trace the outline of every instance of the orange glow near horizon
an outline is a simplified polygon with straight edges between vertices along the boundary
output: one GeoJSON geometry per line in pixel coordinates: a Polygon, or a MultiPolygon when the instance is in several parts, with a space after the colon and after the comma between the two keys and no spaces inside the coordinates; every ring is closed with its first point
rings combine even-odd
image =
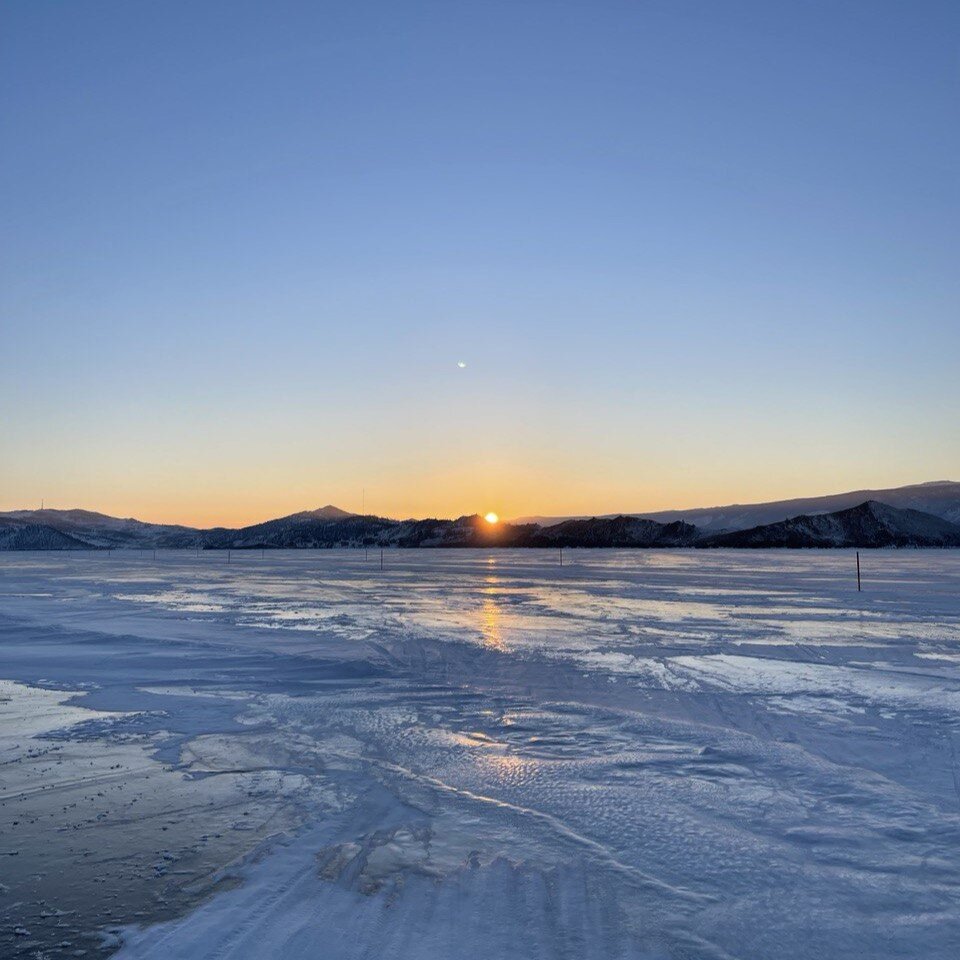
{"type": "Polygon", "coordinates": [[[484,518],[489,524],[497,524],[499,521],[499,517],[497,513],[491,511],[486,514],[484,518]]]}
{"type": "MultiPolygon", "coordinates": [[[[764,502],[864,489],[881,489],[930,479],[905,470],[899,474],[865,467],[863,474],[778,474],[769,468],[743,477],[742,465],[724,470],[718,462],[709,477],[672,474],[662,467],[615,470],[608,465],[513,463],[503,459],[493,462],[446,463],[433,470],[403,464],[392,469],[340,465],[269,463],[259,466],[259,476],[221,466],[184,470],[178,462],[158,463],[148,469],[136,464],[76,468],[75,475],[44,468],[43,480],[11,470],[0,494],[0,511],[40,508],[41,497],[49,509],[84,509],[143,521],[200,527],[241,527],[331,504],[351,513],[364,513],[393,518],[454,518],[479,513],[489,523],[502,523],[529,516],[593,516],[764,502]],[[482,507],[496,502],[496,522],[482,507]]],[[[952,472],[942,467],[931,476],[952,472]]]]}

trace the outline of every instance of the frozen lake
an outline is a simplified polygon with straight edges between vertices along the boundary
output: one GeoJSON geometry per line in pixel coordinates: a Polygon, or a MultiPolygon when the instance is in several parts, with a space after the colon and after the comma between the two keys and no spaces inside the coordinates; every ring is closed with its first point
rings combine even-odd
{"type": "Polygon", "coordinates": [[[884,551],[863,553],[864,591],[857,593],[854,554],[844,551],[565,551],[563,567],[555,551],[388,551],[385,555],[340,551],[216,553],[0,554],[0,957],[243,958],[686,958],[951,958],[960,951],[960,551],[884,551]]]}

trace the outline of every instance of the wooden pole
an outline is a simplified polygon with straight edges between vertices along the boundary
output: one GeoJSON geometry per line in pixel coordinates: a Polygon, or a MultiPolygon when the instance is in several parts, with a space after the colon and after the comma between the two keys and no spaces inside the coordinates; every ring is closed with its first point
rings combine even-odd
{"type": "Polygon", "coordinates": [[[231,563],[231,551],[228,547],[228,563],[231,563]]]}
{"type": "Polygon", "coordinates": [[[381,545],[380,552],[380,569],[382,572],[383,568],[383,548],[381,545]]]}
{"type": "Polygon", "coordinates": [[[859,551],[857,551],[856,556],[857,576],[858,592],[862,591],[861,590],[861,581],[860,564],[859,551]]]}
{"type": "Polygon", "coordinates": [[[563,565],[563,548],[564,547],[560,546],[559,551],[559,563],[562,568],[563,565]]]}

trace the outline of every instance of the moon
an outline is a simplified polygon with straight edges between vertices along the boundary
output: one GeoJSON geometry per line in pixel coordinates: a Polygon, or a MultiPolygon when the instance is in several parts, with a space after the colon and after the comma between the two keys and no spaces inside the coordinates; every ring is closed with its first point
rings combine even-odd
{"type": "Polygon", "coordinates": [[[463,369],[467,366],[466,362],[462,361],[458,361],[457,364],[458,368],[463,369]]]}

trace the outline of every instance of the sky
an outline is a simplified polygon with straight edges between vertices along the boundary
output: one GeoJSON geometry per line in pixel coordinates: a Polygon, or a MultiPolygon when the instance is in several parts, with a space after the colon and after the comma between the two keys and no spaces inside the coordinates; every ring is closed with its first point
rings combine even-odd
{"type": "Polygon", "coordinates": [[[0,508],[81,507],[157,521],[238,525],[325,504],[395,516],[590,514],[755,501],[960,477],[960,82],[960,6],[952,0],[756,0],[528,0],[185,2],[2,0],[0,29],[0,508]]]}

